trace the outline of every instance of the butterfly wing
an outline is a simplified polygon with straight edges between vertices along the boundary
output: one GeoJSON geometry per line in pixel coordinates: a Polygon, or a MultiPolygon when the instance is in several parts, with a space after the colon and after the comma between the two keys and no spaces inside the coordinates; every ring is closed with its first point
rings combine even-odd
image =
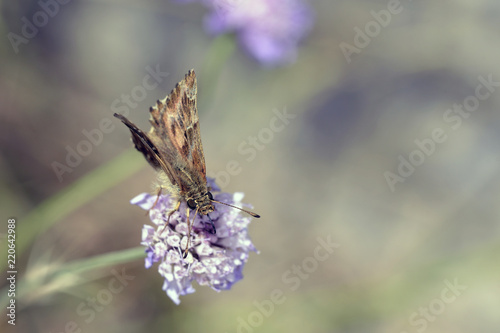
{"type": "Polygon", "coordinates": [[[125,117],[122,115],[115,113],[114,116],[122,121],[129,129],[132,135],[132,140],[134,144],[136,149],[142,153],[150,165],[156,170],[162,170],[166,173],[173,185],[180,183],[174,172],[171,165],[163,158],[160,152],[156,146],[148,136],[125,117]]]}
{"type": "Polygon", "coordinates": [[[203,184],[206,188],[206,169],[204,155],[201,140],[199,120],[197,109],[197,85],[196,76],[194,70],[190,70],[182,81],[178,83],[169,95],[163,100],[157,101],[157,105],[150,109],[151,117],[150,121],[152,125],[149,135],[158,148],[160,155],[168,156],[169,160],[173,161],[173,167],[179,175],[179,187],[183,193],[189,192],[192,188],[194,184],[203,184]]]}

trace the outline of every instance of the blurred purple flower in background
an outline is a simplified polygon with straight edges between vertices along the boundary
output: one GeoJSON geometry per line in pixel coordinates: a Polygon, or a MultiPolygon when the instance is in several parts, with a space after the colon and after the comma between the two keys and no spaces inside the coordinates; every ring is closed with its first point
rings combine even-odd
{"type": "MultiPolygon", "coordinates": [[[[163,227],[167,220],[167,215],[177,201],[168,195],[161,195],[155,207],[150,210],[150,218],[157,228],[145,224],[142,233],[142,245],[146,246],[146,254],[145,265],[148,269],[156,262],[160,262],[158,268],[159,274],[165,278],[163,288],[175,304],[180,304],[179,296],[193,293],[192,281],[196,281],[200,285],[207,285],[216,291],[230,289],[233,284],[243,278],[242,271],[244,265],[248,259],[250,251],[257,252],[248,235],[247,228],[251,218],[241,214],[239,210],[215,203],[215,211],[209,214],[216,228],[216,234],[210,234],[211,226],[207,216],[197,215],[192,227],[190,247],[187,256],[183,259],[183,253],[187,244],[186,202],[181,203],[179,210],[171,214],[169,226],[163,227]]],[[[220,191],[213,179],[208,178],[208,182],[215,200],[238,206],[242,205],[243,193],[215,193],[220,191]]],[[[153,205],[157,196],[144,193],[132,199],[131,203],[147,210],[153,205]]],[[[190,214],[192,220],[194,212],[190,214]]]]}
{"type": "MultiPolygon", "coordinates": [[[[234,31],[245,50],[262,64],[272,66],[287,64],[295,61],[299,42],[308,34],[312,27],[314,19],[313,11],[309,5],[300,0],[198,0],[212,10],[205,19],[205,26],[208,31],[216,35],[234,31]]],[[[179,2],[192,2],[197,0],[177,0],[179,2]]]]}

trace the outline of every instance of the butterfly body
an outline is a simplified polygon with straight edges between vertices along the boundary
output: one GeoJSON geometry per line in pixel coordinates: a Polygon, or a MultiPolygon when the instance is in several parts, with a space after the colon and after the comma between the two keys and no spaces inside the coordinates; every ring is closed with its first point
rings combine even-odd
{"type": "MultiPolygon", "coordinates": [[[[215,210],[213,202],[229,205],[214,200],[207,186],[205,160],[201,140],[199,120],[197,109],[197,82],[194,70],[190,70],[165,99],[157,101],[156,105],[150,108],[150,122],[152,126],[147,134],[138,128],[124,116],[116,113],[113,115],[121,120],[130,130],[135,148],[142,153],[148,162],[158,173],[158,197],[162,190],[166,190],[169,194],[178,200],[177,204],[168,215],[169,216],[180,207],[180,201],[185,201],[188,207],[187,214],[188,231],[190,235],[191,225],[189,219],[189,209],[195,210],[195,214],[207,215],[215,210]]],[[[255,217],[259,217],[257,214],[235,207],[255,217]]],[[[216,233],[215,227],[212,222],[212,233],[216,233]]]]}

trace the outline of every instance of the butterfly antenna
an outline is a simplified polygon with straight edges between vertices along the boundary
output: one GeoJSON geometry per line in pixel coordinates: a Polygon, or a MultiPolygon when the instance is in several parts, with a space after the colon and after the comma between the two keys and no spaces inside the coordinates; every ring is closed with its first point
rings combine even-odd
{"type": "Polygon", "coordinates": [[[225,205],[230,207],[235,208],[244,212],[256,218],[260,218],[260,215],[257,214],[252,212],[239,207],[234,206],[226,203],[211,199],[213,200],[210,201],[225,205]]]}

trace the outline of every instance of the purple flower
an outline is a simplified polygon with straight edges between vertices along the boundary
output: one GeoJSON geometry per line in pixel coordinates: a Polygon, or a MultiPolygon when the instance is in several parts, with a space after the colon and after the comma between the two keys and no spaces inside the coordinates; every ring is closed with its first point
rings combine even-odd
{"type": "MultiPolygon", "coordinates": [[[[230,32],[235,32],[245,50],[264,65],[273,66],[292,62],[296,60],[297,47],[300,41],[308,34],[312,27],[314,18],[312,9],[305,3],[300,0],[198,0],[213,10],[205,19],[205,27],[210,33],[219,34],[230,32]]],[[[176,0],[180,2],[193,2],[193,0],[176,0]]]]}
{"type": "MultiPolygon", "coordinates": [[[[257,252],[248,235],[247,228],[251,218],[241,214],[239,210],[223,205],[214,203],[215,211],[209,214],[216,228],[216,234],[211,234],[211,225],[207,216],[196,215],[192,229],[190,246],[186,258],[182,257],[187,244],[186,202],[181,203],[179,210],[173,213],[166,227],[167,215],[175,205],[176,200],[167,195],[160,195],[156,206],[149,211],[150,219],[157,226],[144,225],[142,232],[142,245],[146,246],[145,268],[150,268],[154,263],[159,262],[158,271],[165,278],[163,288],[174,303],[180,304],[179,296],[193,293],[192,281],[197,281],[199,285],[207,285],[216,291],[230,289],[232,285],[243,277],[242,272],[243,267],[248,259],[250,251],[257,252]]],[[[221,193],[214,180],[209,178],[208,183],[215,200],[238,206],[242,205],[243,193],[221,193]]],[[[130,201],[146,210],[150,209],[156,200],[156,196],[144,192],[130,201]]],[[[194,211],[190,210],[190,218],[192,222],[194,211]]]]}

